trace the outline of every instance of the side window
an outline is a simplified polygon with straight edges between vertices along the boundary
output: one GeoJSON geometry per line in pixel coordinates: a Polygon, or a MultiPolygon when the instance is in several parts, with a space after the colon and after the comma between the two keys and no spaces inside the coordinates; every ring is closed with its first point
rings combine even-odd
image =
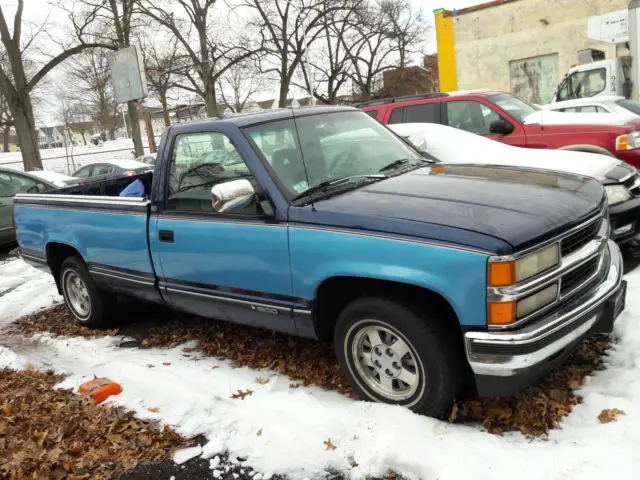
{"type": "Polygon", "coordinates": [[[603,91],[606,85],[606,68],[598,68],[598,69],[576,72],[569,77],[570,87],[572,94],[571,98],[584,98],[593,96],[603,91]]]}
{"type": "Polygon", "coordinates": [[[17,193],[18,193],[18,188],[14,185],[9,182],[1,178],[0,179],[0,198],[2,198],[11,197],[17,193]]]}
{"type": "Polygon", "coordinates": [[[447,103],[447,111],[448,125],[457,128],[477,134],[490,134],[490,126],[493,121],[502,119],[497,113],[485,105],[475,101],[453,101],[447,103]]]}
{"type": "Polygon", "coordinates": [[[596,106],[596,112],[599,113],[611,113],[605,108],[600,106],[596,106]]]}
{"type": "Polygon", "coordinates": [[[430,103],[418,105],[408,106],[404,107],[404,112],[402,122],[405,123],[440,123],[440,103],[430,103]]]}
{"type": "Polygon", "coordinates": [[[366,114],[374,118],[377,118],[378,110],[369,110],[364,112],[366,113],[366,114]]]}
{"type": "Polygon", "coordinates": [[[90,174],[92,166],[87,166],[82,168],[76,172],[75,177],[84,178],[86,178],[90,176],[90,174]]]}
{"type": "Polygon", "coordinates": [[[0,176],[0,180],[7,182],[13,186],[16,190],[15,193],[36,193],[40,191],[44,190],[44,186],[40,183],[35,180],[19,175],[3,173],[0,176]]]}
{"type": "Polygon", "coordinates": [[[94,168],[92,177],[93,176],[103,175],[112,173],[114,169],[113,166],[107,165],[95,165],[94,168]]]}
{"type": "Polygon", "coordinates": [[[404,108],[402,107],[397,107],[399,108],[394,108],[391,113],[388,124],[394,124],[403,123],[403,112],[404,108]]]}
{"type": "MultiPolygon", "coordinates": [[[[248,179],[257,190],[257,184],[239,153],[226,135],[216,132],[185,134],[178,136],[175,142],[172,153],[169,176],[167,209],[182,212],[214,213],[212,202],[211,190],[213,186],[233,180],[248,179]]],[[[236,215],[257,215],[257,204],[252,202],[238,210],[231,212],[236,215]]],[[[223,213],[219,215],[228,215],[228,213],[223,213]]]]}
{"type": "Polygon", "coordinates": [[[590,105],[586,106],[580,107],[578,111],[581,113],[597,113],[597,107],[593,105],[590,105]]]}

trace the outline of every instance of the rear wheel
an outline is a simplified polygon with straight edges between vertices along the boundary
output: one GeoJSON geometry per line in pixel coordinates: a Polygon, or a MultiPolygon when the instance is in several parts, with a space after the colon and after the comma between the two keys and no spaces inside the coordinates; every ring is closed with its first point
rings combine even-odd
{"type": "Polygon", "coordinates": [[[72,256],[64,260],[60,269],[60,284],[64,298],[69,309],[80,324],[92,328],[97,328],[105,325],[109,309],[115,302],[114,296],[99,289],[91,277],[83,260],[77,256],[72,256]]]}
{"type": "Polygon", "coordinates": [[[445,319],[421,313],[410,306],[397,301],[379,298],[363,298],[354,301],[341,312],[336,327],[334,343],[342,371],[361,398],[373,401],[401,405],[423,414],[437,416],[450,407],[461,386],[464,377],[463,356],[453,335],[440,325],[445,319]]]}

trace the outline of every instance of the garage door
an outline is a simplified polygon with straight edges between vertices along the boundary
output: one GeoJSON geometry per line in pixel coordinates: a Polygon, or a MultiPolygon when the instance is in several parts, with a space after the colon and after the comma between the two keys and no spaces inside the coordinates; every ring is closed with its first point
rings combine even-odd
{"type": "Polygon", "coordinates": [[[542,104],[550,102],[552,98],[558,83],[558,53],[510,61],[510,80],[512,93],[522,99],[531,103],[542,104]]]}

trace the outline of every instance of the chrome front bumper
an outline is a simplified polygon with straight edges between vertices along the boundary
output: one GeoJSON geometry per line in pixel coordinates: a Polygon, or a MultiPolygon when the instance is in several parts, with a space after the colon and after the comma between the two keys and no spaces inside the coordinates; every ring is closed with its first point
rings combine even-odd
{"type": "MultiPolygon", "coordinates": [[[[602,281],[589,290],[568,301],[553,312],[518,329],[497,331],[470,331],[465,334],[465,344],[467,359],[477,379],[484,376],[503,378],[502,382],[508,383],[508,377],[527,375],[550,365],[551,361],[566,352],[599,323],[605,315],[614,316],[610,320],[611,325],[621,306],[616,304],[625,293],[622,283],[623,265],[620,249],[612,240],[608,240],[605,249],[604,261],[600,268],[608,271],[602,281]]],[[[499,379],[493,378],[493,384],[499,379]]]]}

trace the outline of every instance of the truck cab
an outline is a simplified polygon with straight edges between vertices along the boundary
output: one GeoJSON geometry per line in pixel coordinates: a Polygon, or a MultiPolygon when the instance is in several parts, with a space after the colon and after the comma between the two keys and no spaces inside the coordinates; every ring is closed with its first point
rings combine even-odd
{"type": "Polygon", "coordinates": [[[630,71],[631,57],[620,57],[618,58],[606,59],[573,66],[567,73],[558,87],[550,103],[558,102],[580,98],[600,96],[623,96],[630,99],[631,93],[630,71]]]}

